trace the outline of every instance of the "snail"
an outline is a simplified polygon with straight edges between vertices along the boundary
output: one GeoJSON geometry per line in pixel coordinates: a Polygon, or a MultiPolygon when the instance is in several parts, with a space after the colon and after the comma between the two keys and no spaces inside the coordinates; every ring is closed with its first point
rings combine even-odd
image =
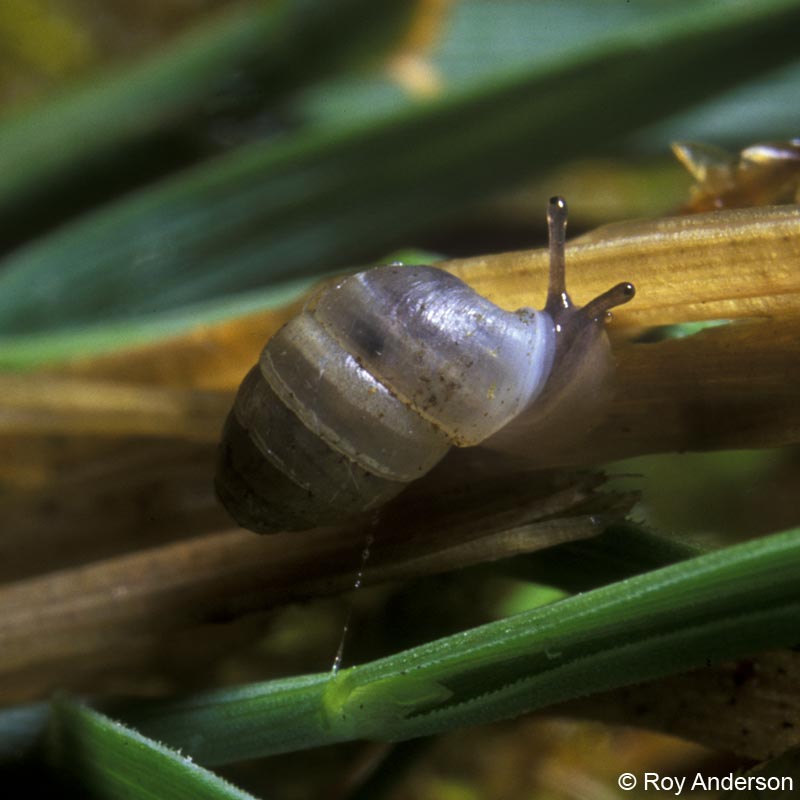
{"type": "Polygon", "coordinates": [[[602,404],[612,363],[603,323],[610,309],[631,300],[635,288],[628,282],[619,283],[581,308],[572,304],[565,285],[566,202],[557,196],[548,203],[550,274],[545,309],[502,310],[449,272],[430,266],[385,265],[354,274],[317,293],[296,316],[268,341],[257,362],[242,382],[224,428],[215,483],[220,500],[238,524],[258,532],[304,529],[344,521],[379,507],[438,463],[452,447],[484,446],[509,452],[520,446],[536,452],[538,440],[552,439],[552,429],[567,426],[581,432],[587,410],[602,404]]]}

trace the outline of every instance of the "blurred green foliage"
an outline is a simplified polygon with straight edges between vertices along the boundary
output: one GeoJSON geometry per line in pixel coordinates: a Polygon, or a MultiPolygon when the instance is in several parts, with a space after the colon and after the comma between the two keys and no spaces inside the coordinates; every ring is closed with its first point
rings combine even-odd
{"type": "MultiPolygon", "coordinates": [[[[208,303],[225,302],[225,313],[237,312],[230,296],[379,259],[390,249],[417,243],[490,198],[576,158],[638,150],[644,135],[651,152],[664,146],[653,125],[675,123],[676,115],[796,62],[793,28],[800,19],[797,3],[775,0],[754,6],[737,3],[589,3],[507,3],[502,12],[482,2],[457,3],[430,49],[429,66],[440,74],[442,90],[432,97],[415,98],[375,73],[353,72],[353,64],[375,64],[376,53],[405,30],[406,14],[354,0],[325,3],[307,1],[248,5],[175,42],[171,49],[5,121],[0,130],[0,214],[5,221],[0,268],[0,333],[6,362],[25,363],[25,352],[44,359],[52,342],[55,357],[102,340],[103,326],[127,319],[126,338],[152,337],[191,324],[194,305],[207,317],[208,303]],[[98,335],[86,337],[86,329],[98,326],[98,335]]],[[[787,114],[782,93],[795,72],[778,74],[775,107],[787,114]]],[[[741,119],[731,121],[727,138],[738,138],[741,119]]],[[[779,135],[761,112],[764,135],[779,135]]],[[[753,113],[741,103],[743,118],[753,113]]]]}

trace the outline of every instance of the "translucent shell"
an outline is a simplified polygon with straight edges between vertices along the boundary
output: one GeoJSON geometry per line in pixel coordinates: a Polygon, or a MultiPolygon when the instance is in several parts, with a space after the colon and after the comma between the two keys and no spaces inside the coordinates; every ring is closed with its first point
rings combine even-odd
{"type": "Polygon", "coordinates": [[[300,421],[272,390],[256,364],[243,381],[224,428],[215,483],[218,496],[233,517],[243,526],[258,532],[271,532],[287,529],[303,529],[353,516],[385,502],[400,492],[406,484],[387,480],[363,469],[333,448],[300,421]]]}
{"type": "Polygon", "coordinates": [[[441,431],[402,402],[319,324],[314,315],[305,312],[282,329],[263,352],[259,362],[262,376],[284,403],[304,425],[336,450],[376,475],[402,481],[411,481],[431,468],[446,453],[450,443],[441,431]]]}
{"type": "Polygon", "coordinates": [[[374,508],[431,469],[453,445],[476,444],[507,424],[542,391],[552,366],[555,349],[554,324],[547,314],[530,310],[510,312],[498,308],[451,274],[428,266],[386,266],[353,275],[325,292],[267,342],[257,365],[241,385],[223,442],[223,459],[217,476],[218,492],[239,522],[256,530],[308,527],[321,519],[332,521],[374,508]],[[266,473],[264,467],[244,473],[229,445],[235,438],[238,450],[254,448],[282,478],[266,473]],[[237,495],[249,498],[246,503],[232,502],[237,495]],[[260,511],[256,498],[264,498],[265,508],[260,511]],[[281,502],[280,493],[293,499],[281,502]],[[244,431],[250,442],[242,444],[244,431]]]}

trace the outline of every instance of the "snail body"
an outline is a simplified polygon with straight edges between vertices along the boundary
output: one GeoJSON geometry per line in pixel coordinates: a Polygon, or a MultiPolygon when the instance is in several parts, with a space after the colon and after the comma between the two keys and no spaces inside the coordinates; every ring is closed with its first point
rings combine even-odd
{"type": "MultiPolygon", "coordinates": [[[[500,448],[517,420],[530,436],[549,419],[563,397],[582,385],[581,376],[591,371],[584,360],[603,365],[593,383],[604,381],[608,370],[601,355],[609,349],[602,323],[609,309],[633,297],[631,284],[620,284],[581,308],[573,306],[564,288],[564,242],[567,204],[557,197],[550,202],[551,280],[544,311],[524,308],[511,312],[499,308],[451,274],[431,266],[386,265],[349,276],[316,296],[266,344],[258,362],[245,377],[225,425],[216,480],[217,494],[233,517],[243,526],[259,532],[306,528],[342,521],[380,506],[430,470],[454,446],[466,447],[483,443],[500,448]]],[[[582,398],[592,387],[582,387],[576,394],[582,398]]]]}

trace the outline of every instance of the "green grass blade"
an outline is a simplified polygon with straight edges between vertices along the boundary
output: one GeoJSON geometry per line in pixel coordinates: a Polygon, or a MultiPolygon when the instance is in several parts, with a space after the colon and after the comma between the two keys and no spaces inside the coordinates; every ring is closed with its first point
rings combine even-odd
{"type": "MultiPolygon", "coordinates": [[[[16,336],[0,336],[0,370],[28,370],[44,364],[50,365],[60,361],[79,357],[86,358],[118,349],[136,346],[181,334],[195,327],[283,306],[298,299],[314,285],[318,278],[306,278],[272,285],[264,289],[258,289],[142,317],[120,320],[108,320],[97,324],[16,336]]],[[[406,249],[392,252],[381,259],[381,264],[399,260],[405,263],[434,263],[443,259],[443,255],[419,250],[406,249]]]]}
{"type": "Polygon", "coordinates": [[[130,713],[128,719],[146,733],[185,749],[202,763],[213,764],[358,738],[399,740],[515,716],[568,699],[695,668],[769,648],[796,645],[800,640],[800,528],[704,555],[545,606],[340,673],[335,680],[324,674],[208,693],[130,713]]]}
{"type": "Polygon", "coordinates": [[[224,297],[219,300],[196,304],[142,317],[118,320],[108,320],[97,324],[16,336],[0,336],[0,370],[25,370],[77,357],[85,358],[114,350],[141,345],[180,334],[199,325],[210,324],[244,315],[282,306],[296,300],[315,283],[315,279],[300,279],[249,292],[224,297]]]}
{"type": "Polygon", "coordinates": [[[70,178],[75,192],[81,191],[90,165],[106,166],[130,145],[168,127],[196,125],[218,114],[242,112],[277,100],[299,86],[330,75],[340,68],[388,45],[410,13],[401,3],[382,4],[380,8],[364,0],[277,0],[240,6],[180,38],[169,50],[126,68],[116,70],[109,78],[67,93],[43,105],[5,120],[0,128],[0,216],[6,216],[37,198],[52,203],[53,184],[70,178]]]}
{"type": "Polygon", "coordinates": [[[70,773],[86,793],[99,798],[153,799],[162,800],[251,800],[253,796],[238,789],[214,774],[193,763],[190,759],[155,742],[89,708],[68,700],[54,702],[49,733],[48,752],[51,762],[70,773]]]}
{"type": "Polygon", "coordinates": [[[312,131],[281,144],[254,145],[196,169],[76,223],[7,257],[0,279],[0,330],[17,333],[78,324],[118,315],[137,316],[302,274],[363,262],[435,226],[494,191],[550,168],[554,162],[586,153],[796,57],[795,29],[800,22],[800,6],[786,0],[776,0],[756,6],[713,4],[693,14],[682,13],[656,29],[646,28],[600,43],[593,50],[516,77],[354,129],[312,131]]]}

